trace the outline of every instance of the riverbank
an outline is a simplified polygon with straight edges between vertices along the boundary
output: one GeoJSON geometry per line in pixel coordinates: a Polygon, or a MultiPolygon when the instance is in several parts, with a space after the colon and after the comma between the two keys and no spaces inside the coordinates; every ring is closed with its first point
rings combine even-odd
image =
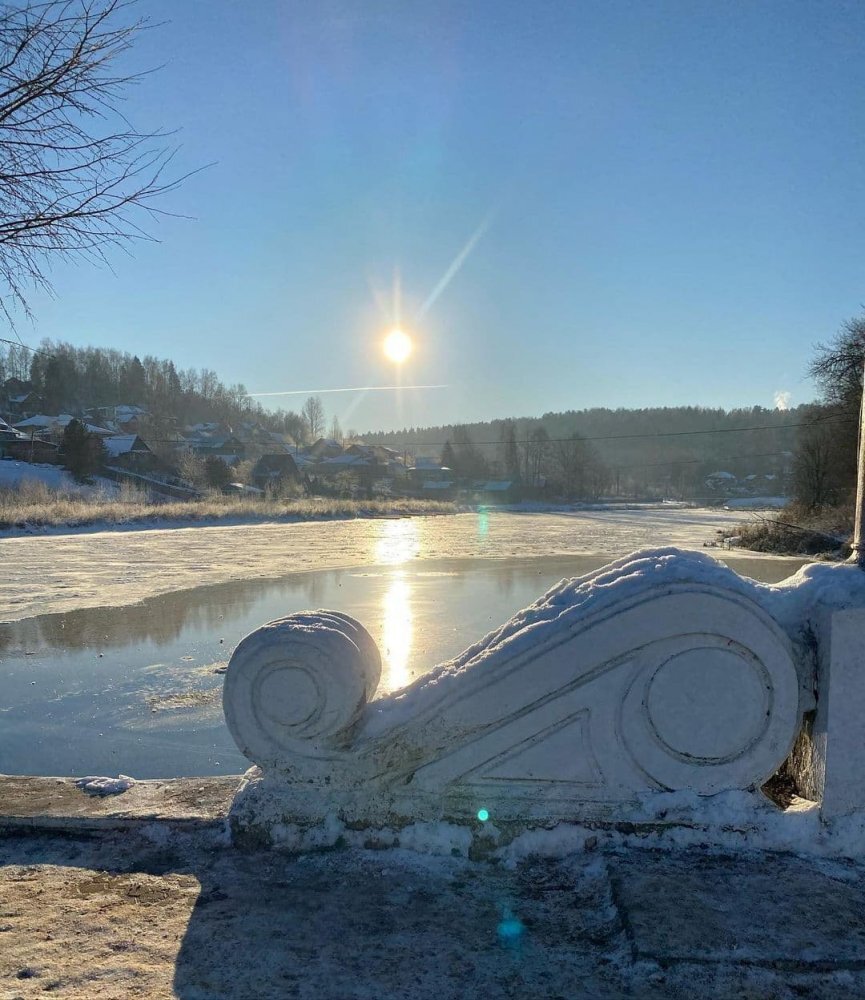
{"type": "Polygon", "coordinates": [[[849,556],[851,549],[852,525],[852,509],[849,505],[825,509],[815,513],[792,503],[774,515],[756,515],[752,523],[723,531],[719,538],[720,547],[746,549],[750,551],[782,556],[804,556],[829,560],[843,560],[849,556]]]}
{"type": "Polygon", "coordinates": [[[402,517],[432,514],[452,514],[461,509],[451,502],[405,499],[354,500],[314,497],[299,499],[256,499],[216,495],[202,499],[155,503],[136,498],[130,500],[102,495],[87,497],[45,491],[41,496],[7,490],[0,493],[0,533],[8,536],[22,534],[57,534],[78,531],[157,529],[176,527],[277,523],[384,517],[402,517]]]}

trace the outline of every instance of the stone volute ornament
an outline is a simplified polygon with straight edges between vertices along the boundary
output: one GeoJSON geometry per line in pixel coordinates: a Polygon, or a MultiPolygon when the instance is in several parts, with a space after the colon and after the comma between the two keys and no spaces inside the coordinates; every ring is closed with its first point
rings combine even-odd
{"type": "Polygon", "coordinates": [[[732,790],[757,790],[786,761],[801,729],[803,712],[814,707],[815,661],[806,639],[805,590],[780,592],[748,582],[707,556],[668,549],[636,554],[577,580],[564,581],[499,629],[405,689],[374,700],[382,663],[373,639],[355,619],[329,610],[295,614],[263,626],[241,641],[228,664],[224,693],[225,718],[238,747],[255,764],[234,804],[231,819],[235,835],[274,840],[331,821],[356,829],[400,829],[419,823],[477,824],[477,815],[493,815],[499,828],[514,830],[560,822],[627,822],[648,794],[682,792],[705,796],[732,790]]]}
{"type": "Polygon", "coordinates": [[[381,670],[380,654],[372,638],[356,620],[337,612],[317,611],[292,615],[266,624],[243,639],[234,651],[226,674],[223,698],[227,726],[242,753],[263,768],[289,767],[294,757],[325,758],[342,744],[378,686],[381,670]]]}

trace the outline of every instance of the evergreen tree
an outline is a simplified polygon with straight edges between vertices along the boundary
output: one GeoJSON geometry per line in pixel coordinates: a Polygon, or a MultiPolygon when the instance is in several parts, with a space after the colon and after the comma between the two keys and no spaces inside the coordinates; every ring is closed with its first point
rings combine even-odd
{"type": "Polygon", "coordinates": [[[502,423],[501,433],[502,447],[502,462],[506,477],[511,480],[518,480],[520,476],[520,465],[516,434],[516,427],[513,420],[507,420],[502,423]]]}
{"type": "Polygon", "coordinates": [[[88,432],[80,421],[73,419],[67,425],[64,431],[59,450],[59,455],[64,466],[78,482],[86,482],[101,466],[107,458],[107,453],[98,435],[88,432]]]}
{"type": "Polygon", "coordinates": [[[123,374],[122,387],[123,403],[140,404],[145,400],[147,387],[145,370],[138,356],[133,356],[126,366],[123,374]]]}
{"type": "Polygon", "coordinates": [[[232,481],[232,473],[225,460],[218,456],[208,455],[205,461],[205,478],[208,486],[212,488],[221,490],[232,481]]]}

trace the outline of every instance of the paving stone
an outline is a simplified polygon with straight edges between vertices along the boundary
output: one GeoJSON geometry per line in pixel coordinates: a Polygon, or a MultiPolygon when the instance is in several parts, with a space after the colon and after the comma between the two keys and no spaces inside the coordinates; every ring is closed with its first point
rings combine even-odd
{"type": "Polygon", "coordinates": [[[615,856],[609,862],[613,877],[614,892],[637,954],[661,962],[733,962],[794,969],[865,969],[865,884],[860,869],[786,855],[726,856],[691,851],[666,853],[633,851],[615,856]]]}

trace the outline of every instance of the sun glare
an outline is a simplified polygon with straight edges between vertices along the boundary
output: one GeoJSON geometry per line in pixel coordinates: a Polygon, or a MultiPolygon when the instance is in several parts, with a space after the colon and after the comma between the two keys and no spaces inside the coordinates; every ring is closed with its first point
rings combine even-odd
{"type": "Polygon", "coordinates": [[[385,356],[391,361],[397,364],[403,363],[411,354],[413,347],[411,339],[405,332],[398,328],[393,330],[388,334],[383,343],[383,348],[385,356]]]}

